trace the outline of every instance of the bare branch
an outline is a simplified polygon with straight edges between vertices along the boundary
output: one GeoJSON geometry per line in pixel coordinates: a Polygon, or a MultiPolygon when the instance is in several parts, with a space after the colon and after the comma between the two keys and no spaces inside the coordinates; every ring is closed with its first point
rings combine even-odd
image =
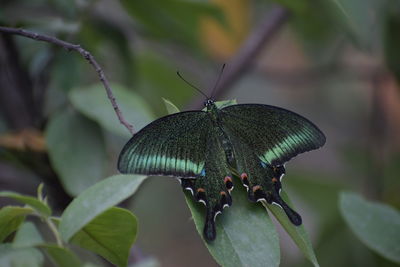
{"type": "Polygon", "coordinates": [[[132,135],[134,134],[133,126],[126,121],[120,109],[112,92],[112,90],[106,77],[102,69],[90,52],[84,49],[79,45],[70,43],[59,39],[55,37],[40,34],[21,29],[0,26],[0,32],[18,35],[22,36],[36,40],[51,43],[62,47],[68,51],[75,51],[82,55],[93,67],[96,71],[98,75],[100,80],[104,86],[108,97],[121,124],[125,126],[132,135]]]}
{"type": "MultiPolygon", "coordinates": [[[[245,42],[237,54],[227,66],[225,71],[221,78],[219,85],[216,89],[214,94],[214,98],[217,99],[224,94],[230,87],[233,84],[244,74],[250,69],[253,62],[268,42],[272,41],[275,35],[285,23],[289,16],[289,11],[282,7],[275,7],[267,14],[265,18],[245,42]]],[[[198,99],[190,105],[193,108],[198,108],[202,106],[203,100],[198,99]]]]}

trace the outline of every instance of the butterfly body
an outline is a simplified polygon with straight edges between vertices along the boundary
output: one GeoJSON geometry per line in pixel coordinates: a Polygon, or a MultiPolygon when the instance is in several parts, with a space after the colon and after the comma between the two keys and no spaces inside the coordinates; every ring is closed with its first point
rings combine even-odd
{"type": "Polygon", "coordinates": [[[295,225],[301,225],[301,217],[288,206],[280,197],[281,179],[285,171],[283,164],[297,154],[321,147],[325,142],[325,136],[314,124],[299,115],[287,110],[272,106],[257,104],[248,104],[234,105],[218,108],[214,102],[210,99],[205,102],[206,111],[191,111],[181,112],[163,117],[149,124],[132,137],[123,149],[119,157],[118,168],[122,173],[132,173],[150,175],[174,176],[180,178],[181,184],[184,189],[191,191],[195,199],[206,205],[206,213],[204,235],[207,240],[214,240],[216,236],[215,223],[216,216],[222,212],[224,208],[232,205],[232,198],[230,194],[234,184],[232,170],[239,174],[242,185],[246,187],[249,200],[254,202],[263,201],[276,204],[282,207],[289,218],[295,225]]]}

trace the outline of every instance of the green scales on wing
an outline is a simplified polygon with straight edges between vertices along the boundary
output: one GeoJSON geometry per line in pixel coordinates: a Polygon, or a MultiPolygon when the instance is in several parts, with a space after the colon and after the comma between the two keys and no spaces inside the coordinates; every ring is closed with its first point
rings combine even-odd
{"type": "Polygon", "coordinates": [[[230,192],[233,188],[233,183],[231,167],[239,173],[242,184],[247,188],[249,201],[264,201],[281,206],[293,224],[301,225],[301,217],[280,198],[281,178],[285,172],[283,164],[298,154],[321,147],[325,142],[325,136],[315,125],[305,118],[293,112],[273,106],[257,104],[243,104],[227,106],[219,109],[211,99],[205,101],[206,111],[192,111],[182,112],[166,116],[156,120],[145,127],[132,137],[123,149],[119,157],[118,168],[121,173],[176,176],[180,179],[183,188],[191,191],[195,199],[206,206],[206,215],[204,231],[205,238],[210,241],[216,238],[215,218],[224,208],[233,204],[230,192]]]}
{"type": "Polygon", "coordinates": [[[154,121],[135,134],[133,138],[126,144],[120,155],[118,166],[119,170],[123,173],[131,173],[151,175],[166,175],[170,176],[194,178],[200,174],[204,167],[206,158],[205,156],[208,133],[206,129],[211,126],[211,122],[206,112],[191,111],[169,115],[154,121]]]}

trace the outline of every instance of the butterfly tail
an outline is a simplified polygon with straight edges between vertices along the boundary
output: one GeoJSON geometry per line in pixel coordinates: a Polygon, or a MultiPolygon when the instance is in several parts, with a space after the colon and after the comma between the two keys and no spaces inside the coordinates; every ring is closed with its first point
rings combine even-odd
{"type": "Polygon", "coordinates": [[[207,241],[211,241],[215,240],[216,236],[216,230],[214,217],[215,219],[215,212],[211,207],[207,207],[207,212],[204,229],[203,234],[207,241]]]}
{"type": "Polygon", "coordinates": [[[273,199],[273,203],[275,203],[279,205],[284,211],[288,217],[291,222],[295,225],[298,226],[302,224],[302,219],[300,215],[292,209],[279,197],[273,199]]]}
{"type": "Polygon", "coordinates": [[[300,215],[288,206],[286,202],[280,197],[278,184],[276,184],[273,188],[271,199],[271,202],[276,204],[280,206],[284,211],[288,217],[291,222],[295,225],[298,226],[302,224],[302,219],[300,215]]]}

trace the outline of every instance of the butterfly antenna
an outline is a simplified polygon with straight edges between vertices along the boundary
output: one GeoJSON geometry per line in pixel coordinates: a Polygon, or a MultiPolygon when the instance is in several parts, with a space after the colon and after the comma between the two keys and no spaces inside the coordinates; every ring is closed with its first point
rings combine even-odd
{"type": "Polygon", "coordinates": [[[178,72],[180,71],[177,71],[177,75],[186,83],[190,86],[195,89],[204,96],[208,99],[210,98],[198,88],[192,84],[182,77],[182,75],[178,72]]]}
{"type": "Polygon", "coordinates": [[[218,86],[219,83],[225,68],[226,64],[224,63],[221,68],[220,72],[218,76],[218,78],[215,84],[211,94],[211,98],[213,98],[214,94],[215,91],[218,86]]]}

